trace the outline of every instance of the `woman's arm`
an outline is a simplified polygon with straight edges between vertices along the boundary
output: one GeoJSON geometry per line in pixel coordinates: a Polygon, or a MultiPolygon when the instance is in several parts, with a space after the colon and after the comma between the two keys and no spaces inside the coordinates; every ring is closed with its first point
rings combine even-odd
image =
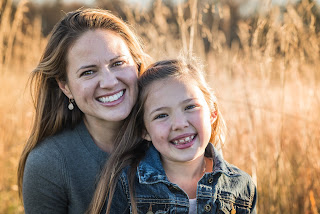
{"type": "Polygon", "coordinates": [[[60,156],[59,152],[52,150],[50,152],[39,149],[34,149],[29,155],[27,159],[24,173],[23,186],[23,199],[25,211],[26,214],[40,213],[55,214],[61,214],[68,213],[68,203],[66,189],[66,172],[63,160],[60,156]]]}

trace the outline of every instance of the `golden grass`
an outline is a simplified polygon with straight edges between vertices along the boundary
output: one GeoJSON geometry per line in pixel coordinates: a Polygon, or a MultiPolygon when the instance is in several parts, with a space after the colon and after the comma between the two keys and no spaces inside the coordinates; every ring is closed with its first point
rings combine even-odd
{"type": "MultiPolygon", "coordinates": [[[[304,0],[296,7],[287,5],[285,13],[274,7],[267,13],[258,17],[256,23],[250,20],[238,22],[238,34],[241,44],[233,42],[230,49],[227,43],[228,39],[218,26],[222,23],[225,28],[230,22],[230,8],[226,5],[222,4],[198,6],[201,1],[190,0],[178,5],[174,12],[177,25],[167,21],[172,18],[170,9],[157,0],[154,5],[152,14],[147,14],[144,10],[124,8],[129,23],[133,24],[145,42],[148,52],[156,59],[161,59],[167,56],[176,56],[181,48],[187,52],[191,50],[205,62],[208,72],[208,79],[218,96],[222,112],[227,122],[228,132],[224,149],[225,159],[252,175],[257,185],[259,197],[258,206],[259,213],[306,213],[315,214],[320,212],[320,90],[318,67],[320,67],[320,41],[319,32],[316,32],[316,20],[311,10],[313,5],[304,0]],[[209,51],[205,53],[202,41],[204,37],[208,40],[210,47],[209,51]],[[215,19],[209,24],[205,19],[210,13],[215,19]]],[[[5,173],[0,173],[0,213],[23,213],[23,208],[18,198],[16,179],[16,171],[19,155],[29,133],[33,114],[33,110],[28,88],[25,89],[28,75],[38,60],[45,41],[40,32],[41,20],[36,18],[33,24],[22,18],[27,8],[24,2],[20,2],[12,25],[4,27],[3,23],[7,23],[12,12],[10,0],[2,10],[0,30],[0,84],[2,88],[0,92],[0,110],[1,114],[0,125],[0,170],[5,173]],[[22,32],[21,25],[25,27],[22,32]]]]}

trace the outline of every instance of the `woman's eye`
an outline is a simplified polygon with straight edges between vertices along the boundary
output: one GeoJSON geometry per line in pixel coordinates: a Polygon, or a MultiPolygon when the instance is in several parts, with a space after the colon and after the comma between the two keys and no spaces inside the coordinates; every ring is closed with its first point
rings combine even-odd
{"type": "Polygon", "coordinates": [[[159,119],[164,118],[168,116],[167,114],[160,114],[154,117],[156,118],[153,119],[159,119]]]}
{"type": "Polygon", "coordinates": [[[196,105],[189,105],[184,109],[187,110],[193,109],[197,107],[196,105]]]}
{"type": "Polygon", "coordinates": [[[90,75],[94,73],[94,71],[90,70],[86,70],[88,71],[84,71],[83,74],[82,72],[80,76],[86,76],[90,75]]]}

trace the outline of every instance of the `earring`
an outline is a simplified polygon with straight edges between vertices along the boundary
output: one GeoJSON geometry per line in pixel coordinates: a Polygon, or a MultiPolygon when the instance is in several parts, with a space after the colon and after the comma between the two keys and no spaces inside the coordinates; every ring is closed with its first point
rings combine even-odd
{"type": "Polygon", "coordinates": [[[74,99],[70,99],[69,97],[69,103],[68,108],[71,112],[74,108],[74,104],[73,106],[74,99]]]}

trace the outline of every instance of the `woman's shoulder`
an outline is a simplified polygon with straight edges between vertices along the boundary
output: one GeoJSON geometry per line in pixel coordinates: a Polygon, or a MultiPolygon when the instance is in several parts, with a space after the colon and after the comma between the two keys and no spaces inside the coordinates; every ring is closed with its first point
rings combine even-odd
{"type": "MultiPolygon", "coordinates": [[[[38,171],[39,172],[45,172],[58,168],[62,169],[65,161],[64,162],[65,150],[63,153],[63,137],[61,137],[61,133],[47,138],[40,142],[38,144],[29,154],[26,161],[26,167],[25,171],[28,172],[38,171]]],[[[33,172],[36,173],[38,172],[33,172]]]]}
{"type": "Polygon", "coordinates": [[[82,135],[86,134],[86,135],[90,136],[86,129],[82,127],[86,125],[79,123],[75,128],[71,129],[72,128],[65,129],[54,135],[48,137],[39,142],[37,146],[31,151],[30,155],[34,154],[41,155],[53,155],[57,152],[60,153],[63,151],[73,150],[74,152],[75,145],[79,145],[79,141],[82,141],[81,136],[82,135]]]}
{"type": "Polygon", "coordinates": [[[60,132],[52,136],[46,138],[38,143],[38,144],[29,154],[27,160],[26,167],[33,166],[32,168],[43,168],[52,166],[57,167],[57,165],[61,166],[65,161],[64,159],[70,155],[75,155],[76,153],[77,147],[79,147],[79,141],[81,141],[78,131],[80,124],[73,129],[67,129],[60,132]]]}

